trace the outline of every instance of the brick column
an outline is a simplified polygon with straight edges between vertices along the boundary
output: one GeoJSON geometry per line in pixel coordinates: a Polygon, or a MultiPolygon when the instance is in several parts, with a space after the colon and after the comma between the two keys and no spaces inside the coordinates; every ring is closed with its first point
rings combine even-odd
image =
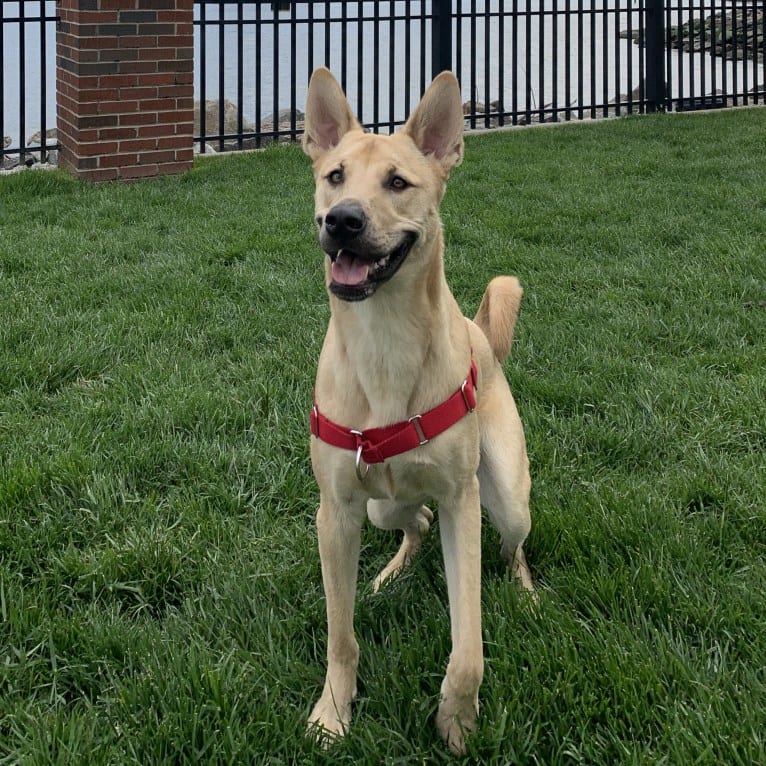
{"type": "Polygon", "coordinates": [[[193,153],[193,0],[57,0],[60,22],[57,34],[57,123],[61,147],[59,163],[80,177],[93,180],[125,179],[183,172],[191,166],[193,153]]]}

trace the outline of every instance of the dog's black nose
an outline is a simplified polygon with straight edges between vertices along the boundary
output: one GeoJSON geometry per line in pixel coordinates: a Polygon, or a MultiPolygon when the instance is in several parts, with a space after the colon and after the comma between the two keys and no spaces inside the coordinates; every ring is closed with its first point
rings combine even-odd
{"type": "Polygon", "coordinates": [[[362,233],[366,226],[367,220],[364,212],[360,205],[351,203],[345,203],[334,206],[326,215],[324,223],[327,233],[338,242],[348,242],[362,233]]]}

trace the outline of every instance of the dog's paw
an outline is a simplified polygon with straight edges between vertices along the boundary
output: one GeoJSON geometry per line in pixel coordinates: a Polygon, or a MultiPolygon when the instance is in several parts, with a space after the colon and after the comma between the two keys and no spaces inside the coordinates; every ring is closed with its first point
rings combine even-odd
{"type": "Polygon", "coordinates": [[[465,737],[476,729],[478,713],[478,684],[475,685],[475,691],[469,687],[464,687],[459,690],[450,682],[449,671],[442,684],[441,701],[437,712],[436,725],[440,736],[453,754],[460,755],[465,753],[465,737]]]}
{"type": "Polygon", "coordinates": [[[509,555],[505,550],[500,551],[506,559],[513,575],[517,586],[520,593],[526,595],[529,603],[535,608],[539,603],[539,598],[534,586],[530,570],[522,547],[518,546],[513,553],[509,555]]]}
{"type": "Polygon", "coordinates": [[[477,712],[472,705],[460,714],[453,711],[453,706],[443,700],[438,710],[436,721],[437,731],[451,752],[455,755],[464,755],[466,751],[466,736],[475,731],[477,724],[477,712]]]}
{"type": "Polygon", "coordinates": [[[404,568],[417,553],[425,536],[428,532],[434,517],[433,513],[427,506],[422,506],[414,515],[411,526],[404,530],[404,537],[398,552],[381,572],[375,578],[373,582],[373,591],[377,593],[383,584],[399,575],[404,568]]]}
{"type": "Polygon", "coordinates": [[[332,699],[328,705],[322,697],[316,704],[308,720],[307,729],[307,735],[320,743],[325,749],[347,734],[350,722],[350,705],[345,707],[344,711],[339,711],[336,705],[332,699]]]}
{"type": "Polygon", "coordinates": [[[415,513],[414,523],[421,540],[427,534],[434,519],[434,514],[432,510],[424,505],[415,513]]]}
{"type": "Polygon", "coordinates": [[[324,724],[317,722],[313,722],[309,720],[306,733],[309,738],[314,740],[324,749],[328,749],[336,742],[345,735],[345,730],[341,727],[334,731],[326,728],[324,724]]]}

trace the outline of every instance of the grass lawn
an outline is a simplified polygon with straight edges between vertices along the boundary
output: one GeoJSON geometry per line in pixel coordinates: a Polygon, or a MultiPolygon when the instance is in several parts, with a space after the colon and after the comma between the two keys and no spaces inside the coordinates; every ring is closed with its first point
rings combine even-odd
{"type": "MultiPolygon", "coordinates": [[[[322,686],[326,621],[313,519],[318,496],[309,468],[307,427],[314,369],[329,312],[311,214],[313,185],[308,161],[295,146],[199,162],[185,177],[124,185],[86,186],[60,173],[27,172],[0,179],[0,764],[410,764],[452,762],[432,724],[450,646],[445,583],[437,533],[430,536],[413,568],[378,595],[369,583],[397,547],[393,534],[365,528],[356,624],[361,647],[359,696],[349,737],[326,754],[303,736],[306,717],[322,686]]],[[[483,602],[486,667],[479,730],[470,741],[470,761],[491,764],[764,764],[766,746],[766,109],[656,116],[467,137],[466,162],[455,171],[443,206],[449,282],[467,314],[475,312],[486,282],[497,273],[516,273],[527,291],[508,372],[525,425],[533,475],[533,526],[527,552],[542,599],[537,614],[525,605],[501,563],[494,529],[484,526],[483,602]]]]}

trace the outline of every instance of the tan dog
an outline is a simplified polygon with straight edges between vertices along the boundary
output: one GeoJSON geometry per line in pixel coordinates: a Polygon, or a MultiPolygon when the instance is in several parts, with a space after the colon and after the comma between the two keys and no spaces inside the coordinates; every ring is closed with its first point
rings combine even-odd
{"type": "Polygon", "coordinates": [[[463,316],[447,284],[443,264],[443,238],[439,207],[449,173],[463,158],[463,118],[458,83],[450,72],[438,75],[403,128],[391,136],[364,133],[339,86],[328,70],[319,68],[312,77],[307,96],[304,148],[312,159],[316,183],[316,220],[326,265],[331,317],[318,365],[312,423],[311,458],[320,493],[317,526],[328,622],[327,673],[323,691],[309,718],[310,730],[324,738],[344,735],[349,726],[359,652],[352,627],[361,530],[366,514],[377,527],[405,531],[399,552],[375,580],[375,587],[398,573],[417,550],[434,516],[423,502],[437,502],[451,616],[452,650],[443,683],[436,724],[442,737],[454,753],[465,751],[464,735],[475,728],[483,666],[480,602],[480,501],[502,537],[502,552],[526,589],[534,590],[521,546],[530,529],[528,463],[522,426],[501,366],[510,349],[522,292],[516,278],[499,277],[489,284],[474,323],[463,316]],[[383,459],[373,443],[380,427],[399,423],[407,451],[383,459]],[[444,414],[447,400],[452,403],[452,423],[445,429],[438,417],[413,418],[432,410],[444,414]],[[473,357],[476,374],[469,373],[473,357]]]}

